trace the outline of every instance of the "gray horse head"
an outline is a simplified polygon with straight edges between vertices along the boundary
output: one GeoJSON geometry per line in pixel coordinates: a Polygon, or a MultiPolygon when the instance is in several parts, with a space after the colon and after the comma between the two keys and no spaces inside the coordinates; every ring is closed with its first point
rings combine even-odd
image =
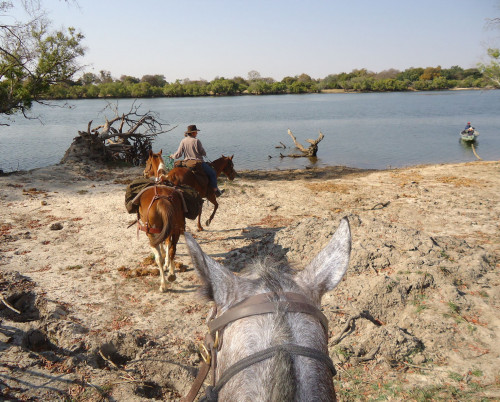
{"type": "MultiPolygon", "coordinates": [[[[277,302],[286,291],[304,296],[310,304],[320,308],[322,295],[336,287],[348,268],[351,245],[351,235],[348,221],[344,218],[327,246],[302,270],[297,272],[265,260],[247,268],[243,274],[238,276],[205,254],[197,243],[189,234],[185,234],[186,242],[195,268],[203,283],[203,292],[211,300],[215,302],[219,316],[236,304],[252,296],[268,292],[277,302]]],[[[315,359],[282,351],[270,358],[252,365],[239,372],[224,385],[218,396],[220,401],[326,401],[335,400],[332,376],[325,364],[315,359]]],[[[275,313],[249,316],[230,323],[224,328],[222,344],[218,353],[216,372],[217,379],[232,365],[267,348],[283,344],[291,344],[316,350],[326,355],[328,339],[320,322],[315,316],[299,312],[287,312],[285,308],[277,307],[275,313]]]]}

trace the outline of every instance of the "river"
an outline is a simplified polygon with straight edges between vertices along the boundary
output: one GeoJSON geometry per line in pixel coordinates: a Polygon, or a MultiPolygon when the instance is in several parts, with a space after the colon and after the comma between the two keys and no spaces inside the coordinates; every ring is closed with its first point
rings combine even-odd
{"type": "MultiPolygon", "coordinates": [[[[196,124],[201,131],[198,137],[202,142],[211,161],[222,155],[234,155],[235,169],[280,169],[342,165],[353,167],[379,169],[431,163],[466,162],[476,160],[470,145],[462,144],[458,135],[468,121],[481,133],[475,145],[477,154],[484,160],[500,160],[500,90],[485,91],[460,91],[381,93],[352,93],[189,98],[161,98],[136,100],[143,112],[151,110],[159,114],[161,119],[176,127],[173,131],[160,135],[154,143],[154,152],[162,148],[164,154],[175,151],[188,124],[196,124]],[[305,139],[316,139],[320,130],[326,138],[319,144],[318,158],[314,160],[303,158],[280,158],[280,154],[296,153],[286,129],[291,130],[302,145],[309,146],[305,139]],[[286,149],[275,148],[284,142],[286,149]]],[[[0,167],[3,171],[26,170],[58,163],[79,130],[86,130],[89,120],[101,124],[106,100],[53,101],[57,107],[34,105],[33,112],[40,120],[28,120],[18,117],[9,127],[0,127],[0,167]],[[68,103],[72,108],[61,107],[68,103]]],[[[119,106],[120,113],[128,111],[133,99],[110,100],[119,106]]]]}

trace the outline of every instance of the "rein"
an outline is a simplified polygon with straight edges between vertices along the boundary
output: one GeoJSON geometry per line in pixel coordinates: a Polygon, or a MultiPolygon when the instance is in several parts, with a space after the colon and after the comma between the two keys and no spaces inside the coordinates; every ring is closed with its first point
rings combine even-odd
{"type": "Polygon", "coordinates": [[[289,292],[279,293],[280,300],[276,301],[270,300],[275,293],[266,293],[252,296],[238,303],[219,316],[215,318],[217,311],[215,306],[208,320],[208,326],[209,330],[205,337],[205,341],[201,344],[200,351],[203,361],[196,378],[189,392],[181,401],[186,402],[193,402],[210,370],[212,371],[212,385],[206,388],[206,395],[201,401],[217,401],[219,392],[232,377],[243,370],[261,361],[274,357],[277,353],[285,351],[291,354],[313,358],[325,364],[333,376],[337,374],[332,361],[327,353],[311,348],[293,344],[286,344],[273,346],[246,357],[229,367],[216,382],[215,374],[217,362],[217,352],[221,349],[223,328],[230,323],[243,318],[255,315],[274,313],[281,307],[288,313],[294,312],[310,314],[319,320],[328,339],[328,320],[320,310],[314,306],[301,294],[289,292]]]}

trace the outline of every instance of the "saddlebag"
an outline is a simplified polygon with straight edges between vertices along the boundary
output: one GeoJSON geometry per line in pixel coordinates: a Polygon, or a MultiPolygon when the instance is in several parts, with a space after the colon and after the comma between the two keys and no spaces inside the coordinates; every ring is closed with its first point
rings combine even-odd
{"type": "Polygon", "coordinates": [[[127,187],[125,197],[125,206],[128,213],[137,213],[139,209],[139,203],[133,203],[134,199],[140,192],[146,188],[155,184],[151,179],[147,178],[142,178],[142,177],[133,180],[127,187]]]}

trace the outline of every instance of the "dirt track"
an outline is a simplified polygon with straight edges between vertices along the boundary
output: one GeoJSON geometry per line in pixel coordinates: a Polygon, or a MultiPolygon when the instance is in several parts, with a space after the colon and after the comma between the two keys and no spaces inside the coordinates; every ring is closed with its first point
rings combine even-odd
{"type": "MultiPolygon", "coordinates": [[[[221,184],[226,190],[212,226],[197,234],[193,220],[186,224],[209,255],[238,272],[249,260],[268,255],[289,261],[298,270],[324,246],[343,216],[349,217],[353,234],[353,251],[347,277],[335,291],[323,297],[324,312],[330,320],[330,354],[339,369],[335,382],[341,401],[383,397],[417,399],[422,397],[467,399],[500,398],[499,354],[500,172],[500,162],[477,162],[468,164],[434,165],[387,171],[363,171],[341,167],[316,170],[276,172],[242,172],[234,182],[221,184]],[[337,339],[347,320],[362,313],[341,339],[337,339]]],[[[210,306],[196,294],[198,283],[181,238],[177,261],[188,266],[188,271],[179,275],[166,294],[158,293],[159,283],[145,237],[126,227],[133,218],[124,209],[125,184],[140,173],[139,169],[112,170],[73,166],[52,167],[0,177],[0,290],[7,303],[22,314],[0,304],[0,394],[6,399],[47,400],[68,397],[78,400],[121,400],[178,399],[189,387],[199,361],[196,345],[205,332],[204,320],[210,306]]],[[[212,210],[205,204],[205,216],[212,210]]]]}

